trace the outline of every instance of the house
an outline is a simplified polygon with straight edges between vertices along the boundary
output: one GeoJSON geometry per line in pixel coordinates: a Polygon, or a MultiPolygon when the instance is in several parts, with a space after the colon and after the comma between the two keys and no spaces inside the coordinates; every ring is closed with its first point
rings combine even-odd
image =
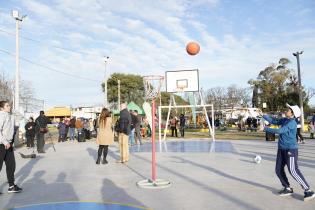
{"type": "Polygon", "coordinates": [[[53,122],[58,122],[63,118],[67,118],[71,117],[71,109],[67,107],[55,107],[45,111],[45,115],[53,122]]]}
{"type": "Polygon", "coordinates": [[[101,113],[102,107],[100,106],[94,106],[96,107],[90,106],[81,106],[83,107],[72,108],[71,112],[72,114],[71,116],[78,118],[84,118],[88,119],[90,118],[95,119],[97,115],[97,114],[101,113]]]}

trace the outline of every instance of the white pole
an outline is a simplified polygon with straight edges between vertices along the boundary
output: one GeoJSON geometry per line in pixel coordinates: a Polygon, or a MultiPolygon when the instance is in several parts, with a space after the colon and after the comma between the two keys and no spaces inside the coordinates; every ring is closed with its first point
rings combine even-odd
{"type": "Polygon", "coordinates": [[[109,57],[107,57],[109,56],[105,57],[105,62],[104,60],[105,64],[105,68],[104,83],[104,107],[107,107],[108,105],[107,89],[107,64],[109,57]]]}
{"type": "Polygon", "coordinates": [[[170,102],[168,108],[168,112],[167,116],[166,123],[164,131],[164,137],[163,139],[165,142],[166,138],[166,134],[168,130],[168,126],[171,109],[172,103],[172,99],[170,96],[170,102]]]}
{"type": "Polygon", "coordinates": [[[16,23],[16,65],[15,80],[15,84],[14,105],[15,105],[14,109],[17,114],[20,111],[19,106],[20,102],[19,101],[19,79],[20,75],[19,66],[19,21],[21,21],[16,18],[15,17],[16,23]]]}
{"type": "Polygon", "coordinates": [[[201,101],[201,105],[203,106],[204,114],[205,112],[206,121],[208,125],[209,129],[209,133],[212,138],[213,142],[215,139],[214,140],[213,130],[214,130],[210,125],[210,124],[206,108],[203,98],[203,96],[200,90],[199,92],[200,99],[201,101]]]}
{"type": "Polygon", "coordinates": [[[119,111],[120,103],[120,81],[118,78],[118,109],[119,111]]]}
{"type": "Polygon", "coordinates": [[[162,119],[161,116],[161,107],[160,105],[158,109],[159,111],[158,115],[159,113],[159,148],[161,153],[162,151],[162,144],[161,140],[162,136],[161,129],[161,122],[162,124],[161,119],[162,119]]]}
{"type": "Polygon", "coordinates": [[[215,117],[214,112],[214,107],[212,104],[212,123],[211,121],[212,125],[213,137],[213,142],[215,139],[214,140],[215,133],[214,120],[214,115],[215,117]]]}

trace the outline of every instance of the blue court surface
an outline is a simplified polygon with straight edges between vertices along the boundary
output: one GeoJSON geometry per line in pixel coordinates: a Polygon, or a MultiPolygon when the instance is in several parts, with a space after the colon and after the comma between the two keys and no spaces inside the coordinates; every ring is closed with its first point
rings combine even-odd
{"type": "MultiPolygon", "coordinates": [[[[234,152],[234,150],[233,145],[229,142],[217,142],[201,140],[195,141],[182,140],[178,141],[172,141],[166,142],[161,144],[162,148],[162,152],[178,152],[182,153],[189,152],[194,153],[194,152],[198,153],[203,152],[201,153],[214,152],[234,152]]],[[[131,153],[144,152],[150,152],[152,151],[151,147],[152,147],[151,143],[146,143],[142,145],[141,146],[137,145],[130,147],[130,151],[131,153]]],[[[158,141],[156,144],[156,151],[160,151],[160,145],[158,141]]]]}
{"type": "Polygon", "coordinates": [[[40,204],[21,207],[13,208],[9,209],[11,210],[138,210],[142,210],[146,208],[117,204],[104,203],[84,202],[64,202],[62,203],[52,203],[40,204]]]}

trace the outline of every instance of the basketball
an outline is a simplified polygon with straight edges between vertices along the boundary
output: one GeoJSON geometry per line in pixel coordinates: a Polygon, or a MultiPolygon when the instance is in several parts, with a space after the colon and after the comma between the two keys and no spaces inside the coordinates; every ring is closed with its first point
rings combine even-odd
{"type": "Polygon", "coordinates": [[[200,47],[198,43],[194,42],[189,42],[186,46],[186,50],[189,55],[195,55],[199,53],[200,49],[200,47]]]}

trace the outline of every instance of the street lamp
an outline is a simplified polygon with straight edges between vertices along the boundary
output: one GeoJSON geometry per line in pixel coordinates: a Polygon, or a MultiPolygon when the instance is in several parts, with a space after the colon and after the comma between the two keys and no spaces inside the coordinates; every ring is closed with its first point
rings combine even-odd
{"type": "Polygon", "coordinates": [[[104,107],[107,107],[108,105],[107,90],[107,63],[109,59],[109,56],[103,56],[106,58],[104,59],[105,67],[104,82],[104,107]]]}
{"type": "Polygon", "coordinates": [[[119,78],[116,78],[116,77],[112,75],[111,78],[117,80],[118,90],[118,99],[117,106],[117,110],[120,110],[120,105],[121,101],[120,103],[121,93],[120,89],[121,85],[121,82],[119,78]]]}
{"type": "Polygon", "coordinates": [[[14,102],[14,109],[17,114],[20,110],[19,105],[20,104],[19,97],[19,81],[20,77],[19,60],[19,23],[22,22],[26,15],[20,16],[19,12],[17,10],[13,10],[12,12],[12,16],[16,21],[16,66],[15,79],[15,83],[14,102]]]}
{"type": "Polygon", "coordinates": [[[300,71],[300,62],[299,55],[300,55],[304,52],[302,51],[298,52],[292,54],[296,57],[297,61],[298,76],[299,88],[299,101],[301,112],[301,121],[302,131],[304,131],[304,111],[303,107],[302,90],[301,74],[300,71]]]}

